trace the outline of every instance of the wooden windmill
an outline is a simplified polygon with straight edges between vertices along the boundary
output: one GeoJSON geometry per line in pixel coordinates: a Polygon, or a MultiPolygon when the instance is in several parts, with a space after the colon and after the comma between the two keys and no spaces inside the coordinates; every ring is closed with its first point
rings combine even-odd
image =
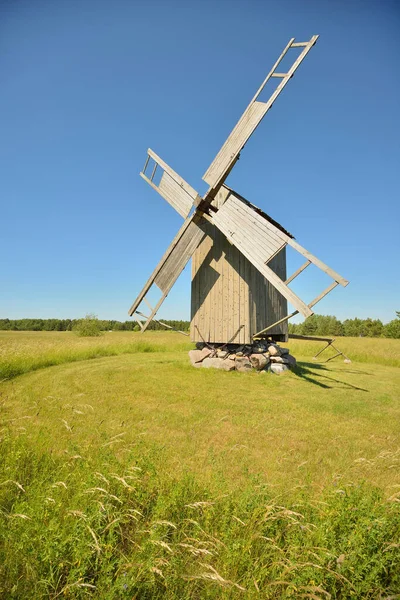
{"type": "Polygon", "coordinates": [[[313,314],[313,306],[339,284],[346,286],[348,282],[297,243],[291,234],[262,211],[226,185],[225,181],[235,164],[243,147],[318,39],[316,35],[306,42],[298,42],[291,38],[203,177],[210,188],[203,197],[150,149],[141,176],[185,219],[183,224],[141,292],[129,310],[144,332],[191,257],[192,263],[191,339],[195,342],[206,342],[210,344],[250,344],[256,339],[267,337],[280,341],[287,340],[287,320],[300,312],[305,318],[313,314]],[[290,289],[289,284],[312,263],[332,278],[332,283],[313,300],[307,304],[290,289]],[[288,278],[286,272],[286,248],[287,244],[305,258],[305,263],[288,278]],[[276,78],[278,85],[266,103],[258,99],[266,84],[272,78],[276,78]],[[297,54],[291,67],[284,73],[278,72],[278,67],[287,52],[297,54]],[[146,296],[154,284],[162,294],[155,306],[151,306],[146,296]],[[143,313],[137,311],[144,300],[151,311],[143,323],[143,313]],[[287,301],[296,309],[288,315],[287,301]]]}

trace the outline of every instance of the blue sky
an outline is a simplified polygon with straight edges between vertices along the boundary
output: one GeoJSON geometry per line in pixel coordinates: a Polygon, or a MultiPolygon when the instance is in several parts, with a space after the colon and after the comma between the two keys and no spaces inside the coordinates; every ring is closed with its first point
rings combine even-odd
{"type": "MultiPolygon", "coordinates": [[[[102,318],[127,319],[127,311],[182,222],[180,216],[138,176],[149,146],[202,194],[207,186],[200,179],[290,36],[304,42],[317,33],[321,37],[247,145],[227,183],[284,225],[305,247],[352,282],[346,289],[338,288],[317,306],[317,312],[336,315],[341,319],[359,316],[391,320],[400,308],[399,227],[400,121],[399,117],[400,3],[393,1],[302,1],[220,0],[152,2],[124,1],[3,0],[0,4],[0,128],[1,278],[0,317],[77,317],[92,311],[102,318]]],[[[186,268],[158,314],[165,318],[190,318],[190,268],[186,268]]],[[[311,273],[294,289],[309,302],[320,290],[318,276],[311,273]]]]}

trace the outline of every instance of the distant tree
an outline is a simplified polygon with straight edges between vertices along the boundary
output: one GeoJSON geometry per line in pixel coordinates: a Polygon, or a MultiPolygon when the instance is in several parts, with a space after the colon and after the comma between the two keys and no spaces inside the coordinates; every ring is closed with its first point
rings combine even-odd
{"type": "Polygon", "coordinates": [[[388,338],[400,339],[400,311],[396,311],[396,314],[397,318],[393,320],[386,324],[383,328],[383,335],[388,338]]]}
{"type": "Polygon", "coordinates": [[[79,336],[84,337],[95,337],[100,336],[104,333],[101,328],[101,323],[98,319],[96,315],[92,314],[88,314],[82,319],[77,321],[73,329],[75,333],[79,336]]]}

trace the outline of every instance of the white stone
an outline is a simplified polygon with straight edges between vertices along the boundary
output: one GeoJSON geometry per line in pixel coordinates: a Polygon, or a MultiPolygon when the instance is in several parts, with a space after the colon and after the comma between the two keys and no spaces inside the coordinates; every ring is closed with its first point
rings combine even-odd
{"type": "Polygon", "coordinates": [[[284,372],[289,370],[289,368],[288,366],[284,364],[272,363],[270,366],[271,371],[276,374],[283,374],[284,372]]]}

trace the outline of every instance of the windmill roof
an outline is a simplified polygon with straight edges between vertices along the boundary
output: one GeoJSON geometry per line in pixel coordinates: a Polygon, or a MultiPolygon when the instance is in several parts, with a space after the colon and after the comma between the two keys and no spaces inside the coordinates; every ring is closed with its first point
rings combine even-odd
{"type": "Polygon", "coordinates": [[[225,184],[224,183],[224,187],[231,191],[233,193],[242,201],[254,210],[261,216],[288,236],[294,240],[294,236],[289,232],[279,223],[259,208],[250,202],[240,194],[225,184]]]}

